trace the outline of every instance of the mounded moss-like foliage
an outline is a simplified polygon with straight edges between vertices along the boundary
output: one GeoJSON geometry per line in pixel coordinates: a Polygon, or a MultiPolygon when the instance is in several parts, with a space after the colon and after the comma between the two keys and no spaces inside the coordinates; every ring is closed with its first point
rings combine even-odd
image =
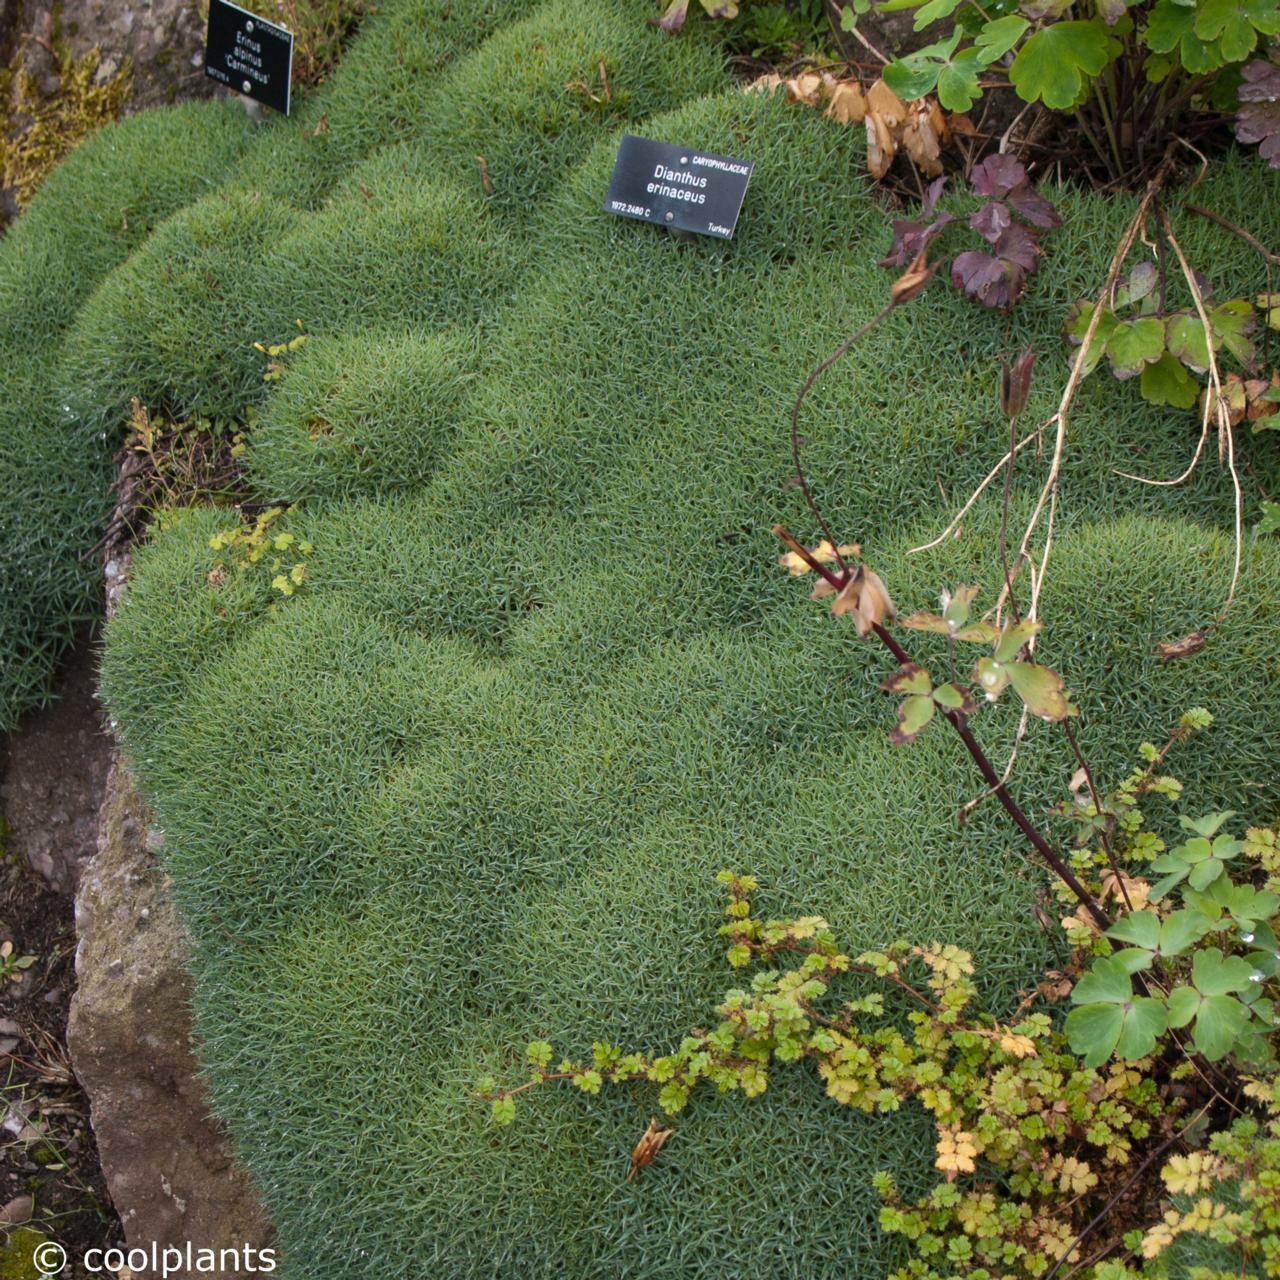
{"type": "MultiPolygon", "coordinates": [[[[654,1108],[645,1091],[592,1100],[545,1090],[513,1131],[496,1134],[466,1089],[480,1072],[511,1070],[513,1049],[535,1033],[580,1049],[599,1037],[664,1045],[700,1021],[724,986],[712,873],[727,861],[759,871],[778,910],[817,902],[844,934],[868,945],[899,935],[947,939],[982,951],[1000,999],[1009,1000],[1044,946],[1027,906],[1038,878],[994,808],[956,832],[951,815],[977,786],[949,734],[897,752],[886,741],[892,703],[874,688],[888,666],[774,567],[771,519],[808,531],[788,474],[784,419],[807,368],[879,305],[888,281],[872,263],[885,235],[843,133],[813,113],[731,93],[685,106],[644,131],[758,159],[738,239],[690,245],[598,212],[613,145],[605,141],[535,211],[536,246],[509,297],[486,312],[482,345],[454,348],[447,377],[418,334],[389,342],[383,327],[304,347],[266,400],[249,458],[267,494],[324,494],[289,517],[288,530],[316,545],[300,592],[272,611],[265,575],[208,582],[215,518],[188,516],[147,549],[130,604],[111,633],[105,684],[166,830],[175,888],[196,936],[197,1007],[215,1094],[271,1200],[292,1275],[335,1278],[425,1267],[452,1276],[878,1276],[893,1252],[877,1229],[868,1173],[889,1166],[909,1185],[929,1136],[915,1119],[842,1115],[809,1078],[776,1079],[762,1101],[705,1099],[685,1114],[659,1164],[626,1187],[626,1156],[654,1108]],[[311,423],[328,406],[378,465],[358,479],[311,423]]],[[[1166,473],[1186,460],[1195,431],[1100,377],[1080,399],[1043,649],[1081,691],[1083,738],[1100,772],[1111,777],[1191,703],[1212,705],[1219,721],[1180,771],[1223,804],[1254,812],[1274,803],[1267,731],[1251,710],[1276,697],[1275,660],[1259,654],[1280,587],[1280,553],[1251,542],[1241,599],[1204,656],[1163,668],[1150,647],[1213,616],[1230,574],[1229,487],[1209,471],[1183,491],[1140,489],[1110,472],[1120,457],[1166,473]]],[[[937,476],[954,495],[979,479],[1001,446],[992,358],[1007,344],[1005,323],[937,290],[824,380],[805,413],[817,483],[840,528],[859,538],[904,605],[927,604],[941,585],[977,579],[994,595],[998,505],[976,509],[961,540],[917,559],[904,552],[940,523],[937,476]]],[[[1073,214],[1013,330],[1042,353],[1034,412],[1054,400],[1061,307],[1104,269],[1127,206],[1061,196],[1073,214]]],[[[1018,789],[1052,795],[1074,767],[1060,739],[1037,730],[1022,751],[1018,789]]],[[[1258,231],[1260,170],[1225,165],[1210,196],[1258,231]]],[[[1016,717],[1008,710],[979,717],[993,753],[1008,747],[1016,717]]],[[[1254,264],[1214,241],[1224,283],[1247,280],[1254,264]]],[[[1271,474],[1272,456],[1249,440],[1250,462],[1271,474]]],[[[1035,493],[1031,479],[1014,491],[1019,513],[1035,493]]]]}
{"type": "Polygon", "coordinates": [[[452,334],[391,334],[375,331],[357,332],[342,338],[310,340],[294,360],[254,426],[251,460],[255,482],[262,491],[288,497],[345,497],[422,486],[446,451],[462,401],[474,381],[475,344],[452,334]]]}
{"type": "MultiPolygon", "coordinates": [[[[627,1186],[626,1157],[655,1107],[645,1090],[594,1099],[543,1090],[514,1130],[496,1133],[467,1089],[481,1072],[510,1074],[515,1048],[536,1034],[577,1052],[599,1038],[665,1045],[702,1020],[725,986],[713,872],[726,863],[757,871],[777,912],[820,908],[853,943],[940,938],[981,951],[994,1002],[1010,1001],[1045,945],[1027,905],[1040,878],[992,806],[957,832],[951,815],[978,787],[949,734],[897,752],[886,741],[893,703],[874,687],[889,665],[775,568],[772,520],[812,533],[788,474],[785,417],[806,370],[881,305],[886,219],[864,192],[857,135],[783,102],[724,91],[705,47],[664,39],[619,0],[501,14],[486,4],[458,7],[466,30],[499,32],[475,51],[444,6],[413,1],[377,14],[294,134],[272,125],[227,188],[184,210],[96,291],[40,388],[68,386],[107,429],[129,393],[225,415],[257,408],[247,462],[261,498],[303,500],[276,528],[315,545],[295,596],[274,592],[270,560],[241,571],[209,541],[233,521],[230,512],[184,512],[144,547],[126,607],[109,632],[104,689],[166,835],[165,858],[191,934],[199,1028],[213,1092],[276,1219],[289,1280],[436,1274],[449,1277],[877,1277],[895,1246],[878,1232],[870,1172],[891,1167],[910,1193],[929,1137],[918,1118],[869,1119],[833,1106],[804,1072],[775,1080],[762,1100],[704,1099],[687,1112],[658,1164],[627,1186]],[[576,88],[599,48],[619,101],[615,125],[692,97],[637,130],[756,160],[737,239],[686,243],[599,210],[616,140],[576,88]],[[250,343],[289,337],[298,318],[311,337],[269,385],[250,343]],[[488,160],[495,194],[481,193],[475,153],[488,160]]],[[[1273,630],[1280,550],[1251,540],[1240,599],[1204,655],[1163,668],[1150,649],[1215,614],[1230,572],[1230,487],[1208,467],[1183,490],[1137,488],[1112,465],[1174,475],[1193,447],[1195,429],[1100,375],[1085,387],[1075,416],[1043,652],[1079,690],[1084,744],[1105,777],[1194,702],[1219,717],[1180,770],[1213,804],[1261,813],[1279,800],[1258,708],[1276,701],[1273,630]]],[[[935,288],[825,377],[806,406],[807,451],[824,504],[908,608],[963,580],[996,590],[996,500],[975,508],[962,538],[919,558],[905,551],[944,522],[936,487],[964,494],[1003,447],[993,357],[1026,340],[1042,357],[1030,418],[1057,398],[1062,308],[1100,278],[1131,206],[1057,192],[1066,213],[1026,304],[1007,322],[935,288]]],[[[1228,160],[1199,196],[1266,238],[1271,177],[1228,160]]],[[[1222,290],[1250,288],[1256,264],[1219,230],[1179,223],[1195,259],[1219,264],[1222,290]]],[[[1048,729],[1023,746],[1017,788],[1053,796],[1075,766],[1048,729]]],[[[979,717],[993,755],[1010,745],[1016,717],[1010,708],[979,717]]],[[[1274,449],[1242,436],[1249,463],[1273,486],[1274,449]]],[[[1015,517],[1029,509],[1037,479],[1015,485],[1015,517]]]]}
{"type": "Polygon", "coordinates": [[[41,697],[54,663],[80,624],[96,615],[96,566],[81,563],[80,553],[93,544],[107,503],[109,444],[97,423],[78,421],[68,404],[59,367],[64,332],[86,297],[106,273],[124,261],[165,218],[221,181],[249,142],[251,128],[238,105],[205,103],[144,113],[94,133],[49,175],[30,207],[0,241],[0,467],[9,495],[0,504],[0,725],[7,725],[41,697]]]}

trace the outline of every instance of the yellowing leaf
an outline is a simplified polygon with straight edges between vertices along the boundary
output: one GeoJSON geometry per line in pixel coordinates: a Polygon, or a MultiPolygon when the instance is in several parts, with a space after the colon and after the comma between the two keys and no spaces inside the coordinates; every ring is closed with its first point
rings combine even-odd
{"type": "Polygon", "coordinates": [[[1037,1056],[1037,1051],[1034,1041],[1028,1036],[1017,1034],[1006,1030],[1000,1035],[999,1048],[1004,1052],[1021,1059],[1031,1056],[1037,1056]]]}
{"type": "Polygon", "coordinates": [[[944,1133],[937,1142],[937,1157],[934,1165],[943,1171],[947,1182],[953,1182],[959,1172],[970,1173],[976,1169],[975,1160],[978,1153],[971,1133],[963,1131],[950,1131],[944,1133]]]}
{"type": "MultiPolygon", "coordinates": [[[[789,552],[778,557],[778,564],[787,569],[795,577],[812,571],[809,564],[798,552],[789,552]]],[[[836,563],[837,557],[830,541],[824,539],[816,547],[809,549],[810,557],[821,563],[836,563]]],[[[840,557],[857,557],[862,549],[858,544],[843,544],[838,549],[840,557]]]]}

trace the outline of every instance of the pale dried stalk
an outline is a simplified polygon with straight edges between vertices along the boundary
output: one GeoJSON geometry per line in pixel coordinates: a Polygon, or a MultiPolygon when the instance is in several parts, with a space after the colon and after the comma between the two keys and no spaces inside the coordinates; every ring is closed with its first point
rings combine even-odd
{"type": "MultiPolygon", "coordinates": [[[[981,483],[942,533],[928,543],[910,549],[906,554],[911,555],[931,549],[941,544],[954,532],[988,486],[999,476],[1010,459],[1010,451],[1006,450],[1000,461],[995,464],[981,483]]],[[[1041,427],[1039,427],[1017,443],[1014,453],[1020,452],[1024,447],[1036,439],[1041,427]]]]}
{"type": "Polygon", "coordinates": [[[1163,231],[1176,256],[1204,331],[1209,365],[1209,386],[1205,394],[1201,435],[1191,461],[1185,471],[1175,480],[1160,481],[1121,472],[1117,473],[1144,484],[1163,486],[1179,485],[1190,476],[1199,462],[1207,436],[1211,409],[1217,418],[1219,454],[1220,463],[1225,458],[1232,481],[1234,498],[1234,551],[1232,575],[1226,599],[1215,621],[1220,621],[1230,609],[1237,589],[1242,564],[1242,518],[1243,496],[1234,453],[1234,434],[1217,364],[1213,331],[1205,306],[1202,293],[1165,212],[1160,210],[1159,215],[1163,231]]]}

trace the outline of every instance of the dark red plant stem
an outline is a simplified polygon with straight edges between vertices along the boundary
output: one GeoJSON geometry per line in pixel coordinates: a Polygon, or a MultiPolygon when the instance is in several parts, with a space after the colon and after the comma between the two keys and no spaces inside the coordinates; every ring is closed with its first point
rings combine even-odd
{"type": "Polygon", "coordinates": [[[1082,753],[1068,719],[1062,722],[1062,726],[1087,783],[1097,816],[1101,824],[1099,828],[1099,837],[1109,864],[1128,911],[1133,912],[1133,905],[1125,883],[1125,879],[1117,863],[1106,828],[1101,799],[1095,784],[1092,773],[1082,753]]]}
{"type": "MultiPolygon", "coordinates": [[[[968,727],[966,717],[961,713],[943,709],[943,714],[957,732],[990,790],[994,793],[1018,828],[1059,878],[1085,907],[1102,930],[1108,929],[1112,922],[1066,864],[1056,853],[1008,793],[991,763],[968,727]]],[[[848,576],[842,578],[824,566],[781,525],[774,525],[773,532],[836,590],[841,590],[848,583],[848,576]]],[[[901,665],[910,664],[913,660],[885,627],[873,623],[873,631],[901,665]]]]}

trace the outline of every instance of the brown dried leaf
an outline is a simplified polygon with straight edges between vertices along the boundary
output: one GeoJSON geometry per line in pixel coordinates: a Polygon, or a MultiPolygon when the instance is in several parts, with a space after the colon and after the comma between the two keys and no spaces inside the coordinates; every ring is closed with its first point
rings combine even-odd
{"type": "Polygon", "coordinates": [[[907,119],[908,108],[886,83],[881,79],[875,82],[867,92],[867,103],[868,111],[880,116],[890,129],[896,129],[907,119]]]}
{"type": "Polygon", "coordinates": [[[940,176],[944,169],[941,162],[941,148],[950,138],[945,120],[936,102],[929,99],[921,99],[912,104],[902,130],[902,143],[915,166],[928,177],[940,176]]]}
{"type": "Polygon", "coordinates": [[[805,73],[784,82],[791,101],[804,103],[813,106],[818,105],[824,86],[823,77],[817,73],[805,73]]]}
{"type": "Polygon", "coordinates": [[[867,114],[867,98],[857,80],[846,80],[837,82],[831,92],[830,99],[826,112],[827,116],[841,124],[861,123],[867,114]]]}
{"type": "Polygon", "coordinates": [[[868,110],[864,122],[866,131],[868,168],[873,178],[880,181],[888,171],[897,152],[897,140],[890,126],[881,114],[868,110]]]}
{"type": "Polygon", "coordinates": [[[784,85],[783,77],[776,73],[766,73],[745,86],[745,92],[771,95],[784,85]]]}
{"type": "Polygon", "coordinates": [[[656,1118],[651,1117],[648,1127],[633,1150],[631,1157],[631,1164],[626,1180],[631,1183],[639,1169],[651,1164],[654,1159],[675,1131],[671,1128],[658,1129],[656,1118]]]}
{"type": "Polygon", "coordinates": [[[921,249],[904,273],[891,285],[891,296],[895,303],[902,304],[913,300],[927,285],[932,273],[926,260],[926,249],[921,249]]]}
{"type": "Polygon", "coordinates": [[[861,565],[832,603],[832,613],[836,616],[852,615],[860,638],[864,638],[874,626],[896,618],[896,609],[880,576],[861,565]]]}
{"type": "Polygon", "coordinates": [[[1208,638],[1208,629],[1200,629],[1187,634],[1176,640],[1158,644],[1154,652],[1160,656],[1164,665],[1176,659],[1194,655],[1204,649],[1208,638]]]}

